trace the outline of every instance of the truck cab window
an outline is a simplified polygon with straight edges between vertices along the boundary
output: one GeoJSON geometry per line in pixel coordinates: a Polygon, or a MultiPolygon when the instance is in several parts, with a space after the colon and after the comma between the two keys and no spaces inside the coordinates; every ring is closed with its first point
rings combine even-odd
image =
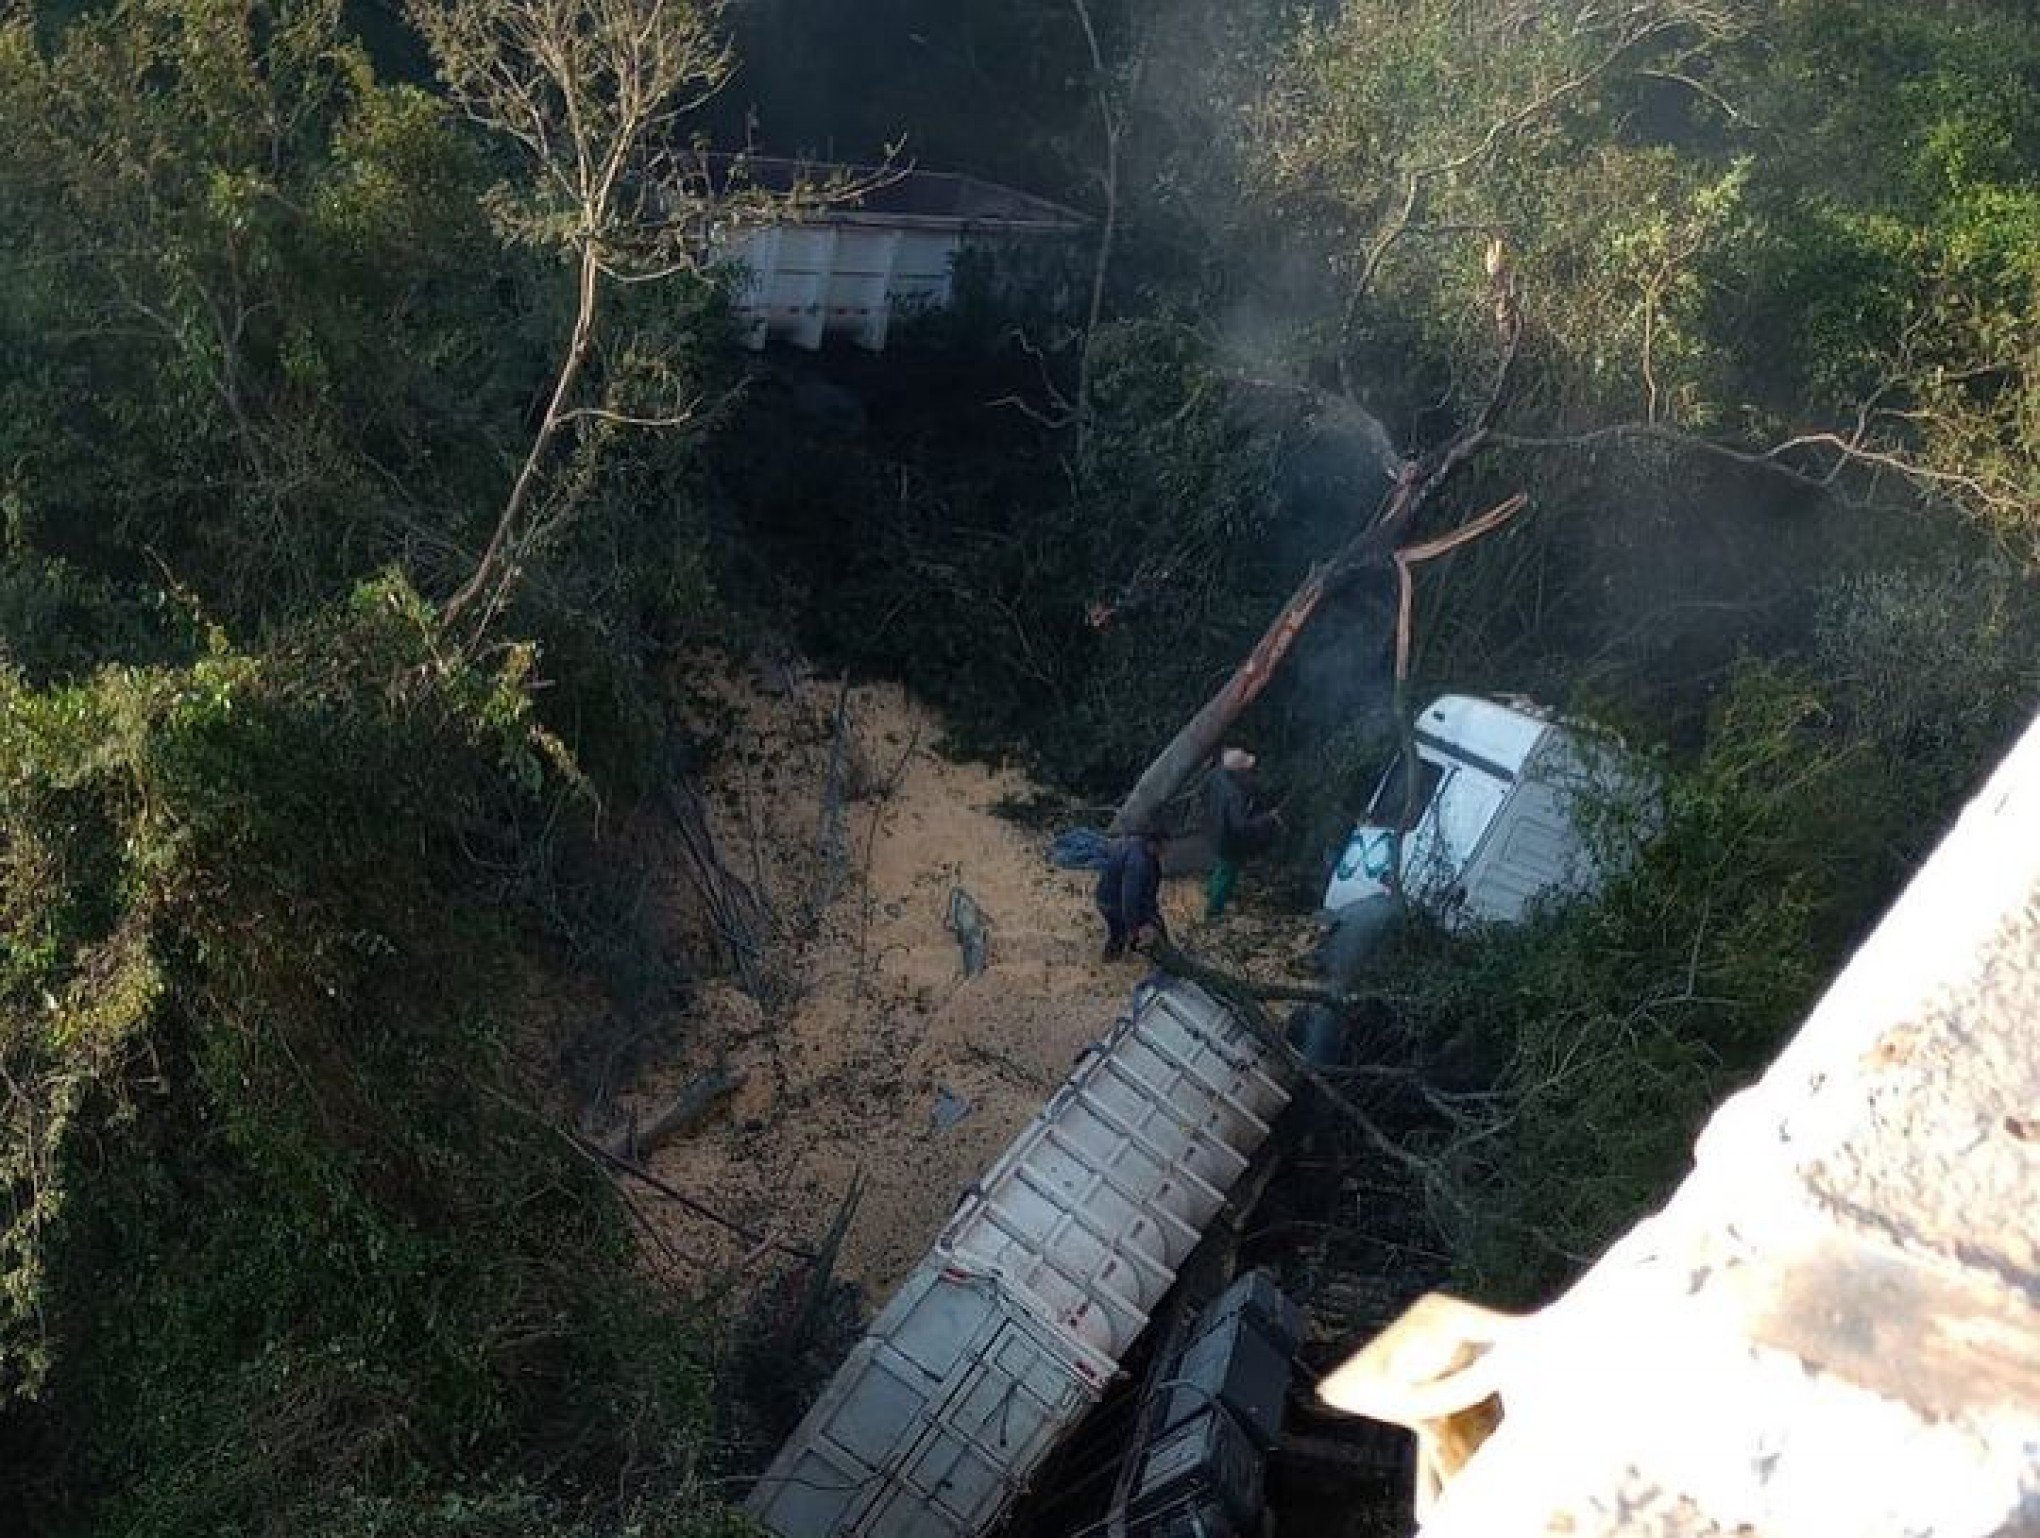
{"type": "Polygon", "coordinates": [[[1414,797],[1407,796],[1405,772],[1407,760],[1399,754],[1389,765],[1370,804],[1368,818],[1376,827],[1398,826],[1400,832],[1410,832],[1421,819],[1435,795],[1443,776],[1443,769],[1438,765],[1421,757],[1416,760],[1417,780],[1414,797]]]}

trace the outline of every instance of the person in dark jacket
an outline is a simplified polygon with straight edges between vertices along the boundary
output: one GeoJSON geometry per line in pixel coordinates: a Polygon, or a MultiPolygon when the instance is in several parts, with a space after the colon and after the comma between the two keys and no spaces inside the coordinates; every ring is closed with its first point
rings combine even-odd
{"type": "Polygon", "coordinates": [[[1209,777],[1206,789],[1206,826],[1213,845],[1214,861],[1206,884],[1206,921],[1215,920],[1226,908],[1237,885],[1241,862],[1268,846],[1280,817],[1278,812],[1255,813],[1253,775],[1257,761],[1252,754],[1233,746],[1222,752],[1219,764],[1209,777]]]}
{"type": "Polygon", "coordinates": [[[1124,956],[1130,948],[1142,949],[1156,937],[1166,933],[1159,906],[1163,841],[1155,831],[1146,829],[1114,840],[1096,887],[1096,904],[1107,926],[1107,939],[1102,958],[1108,962],[1124,956]]]}

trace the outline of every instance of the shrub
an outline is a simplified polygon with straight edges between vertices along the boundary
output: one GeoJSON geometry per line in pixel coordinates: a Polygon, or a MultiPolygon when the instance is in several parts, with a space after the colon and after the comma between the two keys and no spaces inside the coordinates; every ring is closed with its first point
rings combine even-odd
{"type": "Polygon", "coordinates": [[[628,1235],[605,1183],[530,1109],[515,1072],[522,962],[509,813],[522,801],[576,795],[574,769],[529,714],[529,653],[512,647],[490,668],[447,659],[428,609],[392,580],[250,652],[217,635],[188,666],[106,668],[86,681],[40,688],[0,675],[0,1046],[9,1105],[0,1147],[0,1384],[8,1438],[51,1455],[32,1519],[130,1533],[333,1531],[338,1511],[405,1513],[406,1531],[534,1533],[663,1487],[676,1514],[713,1506],[692,1494],[707,1382],[689,1322],[658,1306],[634,1279],[628,1235]],[[485,1482],[456,1500],[455,1470],[485,1482]]]}

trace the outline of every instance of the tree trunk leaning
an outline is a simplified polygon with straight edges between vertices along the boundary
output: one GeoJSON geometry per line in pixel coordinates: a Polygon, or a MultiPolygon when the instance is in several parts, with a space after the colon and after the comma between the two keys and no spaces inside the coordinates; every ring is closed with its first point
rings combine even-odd
{"type": "Polygon", "coordinates": [[[1110,831],[1122,835],[1151,823],[1193,771],[1218,751],[1242,714],[1257,699],[1328,595],[1364,570],[1388,570],[1402,542],[1428,498],[1487,444],[1493,426],[1510,393],[1522,342],[1523,320],[1507,255],[1497,242],[1489,248],[1488,269],[1501,352],[1493,386],[1476,418],[1440,450],[1422,460],[1406,462],[1386,502],[1374,518],[1327,561],[1313,567],[1244,661],[1149,765],[1115,815],[1110,831]]]}

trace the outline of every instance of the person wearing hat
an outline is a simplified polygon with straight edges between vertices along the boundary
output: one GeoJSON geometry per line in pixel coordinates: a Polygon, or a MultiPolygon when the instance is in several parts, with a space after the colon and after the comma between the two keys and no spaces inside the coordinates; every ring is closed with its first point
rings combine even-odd
{"type": "Polygon", "coordinates": [[[1254,755],[1236,746],[1225,748],[1206,785],[1206,823],[1215,854],[1206,889],[1206,921],[1215,920],[1227,906],[1238,883],[1240,862],[1266,848],[1280,819],[1279,812],[1255,813],[1253,805],[1253,775],[1258,763],[1254,755]]]}

